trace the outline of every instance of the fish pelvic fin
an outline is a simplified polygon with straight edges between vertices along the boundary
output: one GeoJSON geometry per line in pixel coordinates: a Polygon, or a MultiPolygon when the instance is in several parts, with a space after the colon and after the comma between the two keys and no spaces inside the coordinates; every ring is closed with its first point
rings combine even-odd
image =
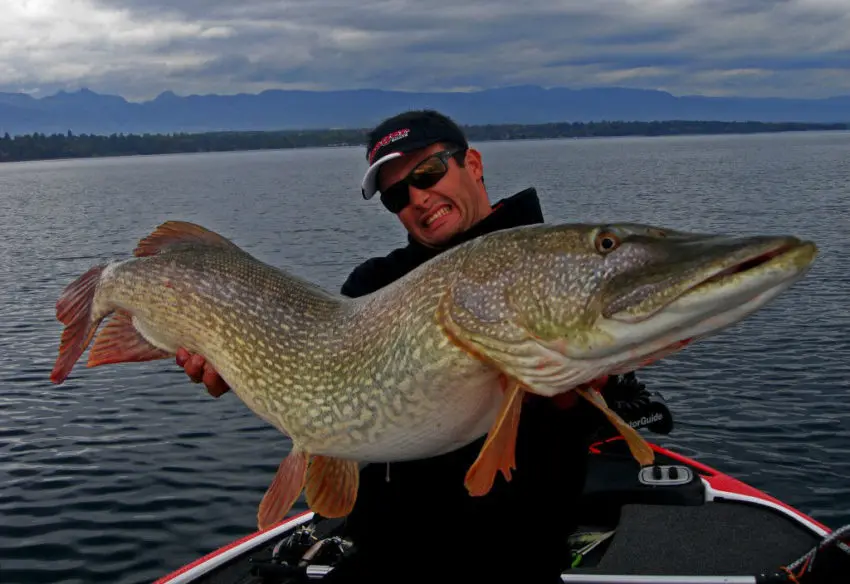
{"type": "Polygon", "coordinates": [[[506,480],[510,481],[512,477],[511,471],[516,469],[515,452],[522,402],[526,393],[519,382],[510,380],[503,373],[501,377],[504,393],[503,401],[495,421],[477,458],[467,472],[464,485],[472,496],[482,496],[487,494],[492,487],[497,472],[501,471],[506,480]]]}
{"type": "Polygon", "coordinates": [[[173,354],[156,347],[146,340],[133,324],[132,315],[128,312],[117,309],[107,324],[95,337],[94,344],[90,352],[87,367],[94,367],[107,364],[127,362],[141,362],[169,358],[173,354]]]}
{"type": "Polygon", "coordinates": [[[161,224],[151,233],[139,241],[133,253],[137,257],[153,256],[166,251],[172,251],[179,249],[208,246],[221,248],[233,251],[243,251],[238,246],[226,238],[197,224],[183,221],[168,221],[161,224]]]}
{"type": "Polygon", "coordinates": [[[106,315],[96,317],[93,313],[93,305],[99,282],[106,265],[99,265],[91,268],[67,286],[63,291],[56,304],[56,318],[65,326],[62,332],[58,355],[49,379],[56,384],[62,384],[91,341],[100,322],[106,315]]]}
{"type": "Polygon", "coordinates": [[[347,516],[351,511],[355,503],[359,486],[359,467],[356,461],[347,460],[317,455],[312,457],[307,474],[306,489],[306,495],[308,506],[315,512],[324,517],[331,518],[347,516]]]}
{"type": "Polygon", "coordinates": [[[306,481],[308,461],[308,455],[294,447],[290,453],[281,463],[259,506],[257,517],[259,530],[264,530],[283,520],[291,509],[303,490],[306,481]]]}
{"type": "Polygon", "coordinates": [[[645,466],[653,464],[655,459],[654,451],[640,434],[617,414],[608,408],[604,398],[594,386],[579,386],[575,391],[600,410],[624,438],[633,457],[638,461],[640,465],[645,466]]]}

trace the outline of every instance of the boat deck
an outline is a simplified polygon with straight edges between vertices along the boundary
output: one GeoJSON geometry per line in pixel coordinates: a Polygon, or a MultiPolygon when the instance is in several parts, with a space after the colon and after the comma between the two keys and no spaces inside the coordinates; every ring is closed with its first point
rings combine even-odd
{"type": "MultiPolygon", "coordinates": [[[[687,467],[693,472],[677,484],[646,484],[638,479],[633,460],[620,444],[607,448],[604,456],[593,457],[583,503],[580,532],[600,534],[614,529],[613,535],[583,556],[581,565],[564,570],[563,580],[568,582],[597,581],[603,575],[706,576],[754,576],[761,573],[773,573],[801,556],[818,544],[820,536],[774,507],[740,501],[720,500],[706,502],[705,489],[697,469],[662,454],[657,457],[657,464],[687,467]]],[[[193,582],[207,584],[286,584],[316,580],[329,570],[331,561],[317,556],[306,577],[302,571],[300,576],[271,560],[275,546],[289,534],[283,534],[193,582]]],[[[343,520],[318,521],[312,538],[345,537],[343,520]]],[[[303,552],[303,547],[297,557],[288,559],[294,564],[303,552]]],[[[570,557],[564,557],[564,566],[570,566],[570,557]]]]}
{"type": "Polygon", "coordinates": [[[614,536],[595,566],[569,570],[574,573],[641,575],[750,575],[773,572],[804,554],[819,542],[819,538],[796,522],[772,509],[739,502],[712,502],[699,506],[625,505],[614,536]]]}

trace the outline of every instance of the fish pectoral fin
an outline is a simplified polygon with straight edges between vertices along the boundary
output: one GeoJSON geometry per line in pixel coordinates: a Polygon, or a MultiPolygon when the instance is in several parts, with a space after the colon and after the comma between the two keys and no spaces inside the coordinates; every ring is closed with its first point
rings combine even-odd
{"type": "Polygon", "coordinates": [[[294,448],[290,453],[281,463],[259,506],[258,513],[258,529],[263,530],[283,520],[292,507],[304,488],[307,471],[307,454],[294,448]]]}
{"type": "Polygon", "coordinates": [[[646,441],[639,433],[608,407],[604,397],[600,394],[598,390],[592,387],[579,387],[574,390],[600,410],[624,438],[633,456],[642,466],[651,465],[655,461],[654,452],[646,441]]]}
{"type": "Polygon", "coordinates": [[[169,358],[172,354],[156,347],[146,340],[133,324],[131,314],[124,311],[116,311],[97,335],[89,355],[87,367],[94,367],[107,364],[129,362],[141,362],[169,358]]]}
{"type": "Polygon", "coordinates": [[[133,253],[137,257],[153,256],[162,252],[179,248],[198,247],[203,246],[216,247],[233,251],[243,251],[238,246],[226,238],[216,233],[194,223],[182,221],[168,221],[158,226],[153,232],[139,241],[133,253]]]}
{"type": "Polygon", "coordinates": [[[507,481],[511,481],[511,471],[515,469],[515,450],[522,403],[525,393],[520,383],[513,380],[507,382],[503,376],[503,385],[507,384],[508,388],[505,392],[501,407],[496,419],[478,456],[467,472],[464,483],[469,493],[474,496],[481,496],[487,494],[492,487],[497,472],[501,471],[507,481]]]}
{"type": "Polygon", "coordinates": [[[353,508],[356,499],[359,486],[359,464],[355,461],[317,455],[312,457],[307,473],[306,488],[306,495],[308,506],[316,513],[327,518],[343,517],[349,514],[353,508]]]}

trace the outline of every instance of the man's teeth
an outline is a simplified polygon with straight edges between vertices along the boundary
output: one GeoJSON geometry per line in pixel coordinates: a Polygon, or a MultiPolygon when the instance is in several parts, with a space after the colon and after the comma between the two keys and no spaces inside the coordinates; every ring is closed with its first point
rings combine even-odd
{"type": "Polygon", "coordinates": [[[424,223],[426,227],[430,226],[435,220],[450,213],[451,209],[450,207],[443,207],[425,219],[424,223]]]}

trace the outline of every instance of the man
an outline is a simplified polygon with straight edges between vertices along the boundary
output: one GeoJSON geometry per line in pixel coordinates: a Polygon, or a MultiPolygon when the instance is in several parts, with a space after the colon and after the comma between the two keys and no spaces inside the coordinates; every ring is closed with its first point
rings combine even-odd
{"type": "MultiPolygon", "coordinates": [[[[358,498],[346,526],[359,551],[355,559],[331,572],[332,582],[420,581],[440,579],[482,581],[515,577],[518,582],[560,582],[559,573],[569,566],[565,541],[575,523],[575,506],[584,485],[590,435],[604,420],[591,405],[570,395],[554,399],[529,396],[522,409],[516,452],[516,471],[509,483],[499,474],[490,493],[482,497],[470,497],[463,485],[465,473],[476,458],[485,438],[449,454],[418,461],[369,465],[362,469],[358,498]]],[[[535,189],[530,188],[491,205],[485,185],[481,153],[470,147],[461,129],[450,118],[433,111],[412,111],[388,118],[370,133],[367,148],[368,169],[362,183],[363,198],[370,199],[379,192],[382,204],[398,217],[408,233],[408,244],[384,257],[370,259],[354,269],[340,291],[351,298],[366,295],[394,281],[436,255],[464,241],[497,230],[544,221],[535,189]]],[[[178,361],[194,381],[203,381],[215,397],[227,391],[227,385],[198,357],[179,352],[178,361]]]]}

